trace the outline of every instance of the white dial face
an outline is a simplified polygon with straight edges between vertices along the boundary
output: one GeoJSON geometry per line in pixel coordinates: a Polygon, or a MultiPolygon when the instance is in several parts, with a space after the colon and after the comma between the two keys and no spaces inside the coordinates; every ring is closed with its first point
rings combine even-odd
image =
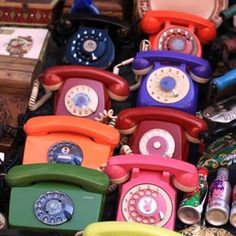
{"type": "Polygon", "coordinates": [[[84,85],[77,85],[79,86],[75,86],[68,90],[65,96],[65,105],[67,109],[72,115],[81,117],[85,117],[90,115],[95,112],[98,106],[98,96],[95,90],[92,88],[88,86],[84,85]]]}
{"type": "Polygon", "coordinates": [[[165,156],[170,158],[172,157],[175,150],[175,141],[172,135],[167,131],[163,129],[151,129],[144,133],[139,142],[139,149],[140,153],[144,155],[155,154],[160,154],[161,156],[165,156]]]}
{"type": "Polygon", "coordinates": [[[175,103],[183,99],[188,93],[190,86],[189,80],[186,74],[181,70],[177,68],[173,67],[161,67],[161,68],[154,70],[149,76],[147,80],[147,85],[146,83],[148,93],[153,99],[159,102],[164,103],[175,103]]]}
{"type": "Polygon", "coordinates": [[[125,195],[122,201],[122,210],[123,216],[125,220],[131,222],[135,222],[160,226],[162,226],[166,224],[170,218],[172,213],[172,203],[170,198],[168,194],[161,188],[155,185],[151,184],[141,184],[131,188],[125,195]]]}

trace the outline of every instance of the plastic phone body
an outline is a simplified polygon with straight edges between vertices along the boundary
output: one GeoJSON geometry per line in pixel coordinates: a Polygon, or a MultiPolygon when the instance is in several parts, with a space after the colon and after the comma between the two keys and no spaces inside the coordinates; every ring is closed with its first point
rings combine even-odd
{"type": "Polygon", "coordinates": [[[202,49],[201,44],[208,44],[214,40],[217,34],[215,24],[210,21],[192,14],[188,14],[184,12],[172,11],[154,10],[146,13],[142,19],[140,23],[141,30],[149,35],[149,40],[151,44],[151,50],[171,50],[183,53],[189,54],[200,57],[202,56],[202,49]]]}
{"type": "Polygon", "coordinates": [[[6,180],[11,189],[9,213],[9,224],[10,228],[21,229],[33,231],[50,232],[55,231],[60,232],[66,235],[71,235],[77,231],[82,230],[89,224],[100,220],[103,208],[106,192],[109,184],[109,180],[105,174],[99,171],[76,166],[61,164],[31,164],[27,165],[16,166],[11,169],[6,176],[6,180]],[[85,211],[89,214],[84,214],[85,211]]]}
{"type": "Polygon", "coordinates": [[[174,159],[164,158],[158,155],[146,155],[134,154],[132,155],[126,155],[114,156],[110,158],[104,171],[109,176],[111,183],[120,184],[119,193],[119,200],[116,221],[125,221],[141,223],[164,227],[170,229],[174,229],[175,225],[176,195],[176,187],[187,192],[193,191],[196,187],[198,182],[197,168],[189,163],[174,159]]]}
{"type": "Polygon", "coordinates": [[[139,236],[181,236],[179,233],[160,227],[149,225],[139,223],[129,222],[119,222],[115,221],[117,222],[103,222],[93,223],[86,227],[86,228],[83,233],[84,236],[101,236],[111,234],[114,236],[119,236],[123,235],[132,236],[134,235],[139,236]]]}
{"type": "Polygon", "coordinates": [[[110,109],[111,105],[111,99],[122,101],[126,99],[129,95],[129,86],[127,81],[121,77],[105,70],[88,66],[67,65],[63,66],[58,66],[52,67],[43,72],[39,78],[39,79],[46,91],[58,91],[55,97],[54,104],[54,114],[59,115],[70,115],[74,116],[93,119],[98,116],[101,111],[110,109]]]}
{"type": "Polygon", "coordinates": [[[90,168],[97,169],[106,163],[108,158],[112,155],[114,149],[119,142],[119,138],[120,136],[118,130],[105,124],[100,123],[89,119],[78,118],[70,116],[43,116],[31,118],[24,126],[24,129],[27,136],[25,146],[23,160],[23,164],[42,163],[64,163],[68,164],[79,165],[90,168]]]}
{"type": "Polygon", "coordinates": [[[136,12],[138,17],[141,18],[150,10],[170,10],[188,13],[191,14],[207,19],[215,23],[215,24],[218,28],[222,22],[222,18],[220,14],[221,12],[227,8],[228,8],[229,2],[228,0],[201,0],[196,2],[195,0],[191,0],[186,2],[185,0],[171,0],[167,1],[157,0],[136,0],[134,1],[136,12]]]}
{"type": "Polygon", "coordinates": [[[200,134],[208,129],[208,127],[205,121],[197,117],[187,113],[168,108],[146,107],[138,107],[134,108],[129,108],[120,112],[117,119],[116,128],[124,135],[129,135],[129,141],[128,143],[133,153],[148,155],[158,155],[169,158],[178,159],[185,161],[187,160],[189,152],[189,142],[201,144],[199,145],[202,146],[202,142],[199,138],[200,134]]]}
{"type": "Polygon", "coordinates": [[[132,67],[135,74],[142,77],[141,85],[140,86],[137,97],[137,106],[143,107],[144,106],[153,106],[173,108],[194,114],[197,110],[198,104],[198,83],[203,84],[208,82],[211,74],[211,67],[208,61],[191,55],[170,51],[144,51],[136,53],[132,67]]]}
{"type": "Polygon", "coordinates": [[[98,67],[103,68],[108,68],[114,61],[116,57],[116,50],[120,47],[119,43],[123,42],[123,40],[128,40],[127,36],[129,33],[130,27],[128,23],[115,18],[101,15],[95,15],[87,13],[77,12],[78,13],[64,15],[58,22],[51,26],[52,30],[52,36],[58,41],[58,39],[62,39],[62,42],[57,42],[60,44],[63,44],[65,48],[65,61],[69,64],[86,65],[98,67]]]}

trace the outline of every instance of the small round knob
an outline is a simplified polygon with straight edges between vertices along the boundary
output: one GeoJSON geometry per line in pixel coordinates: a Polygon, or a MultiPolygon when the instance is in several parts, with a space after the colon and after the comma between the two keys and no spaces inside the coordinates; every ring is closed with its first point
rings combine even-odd
{"type": "Polygon", "coordinates": [[[176,85],[176,81],[173,77],[167,76],[163,78],[162,78],[160,82],[160,85],[162,89],[168,92],[168,91],[172,91],[175,87],[176,85]]]}

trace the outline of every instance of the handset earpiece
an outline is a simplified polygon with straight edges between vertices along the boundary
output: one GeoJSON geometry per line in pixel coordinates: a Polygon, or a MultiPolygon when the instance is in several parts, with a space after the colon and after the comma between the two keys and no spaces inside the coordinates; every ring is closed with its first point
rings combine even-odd
{"type": "Polygon", "coordinates": [[[190,182],[197,182],[198,180],[198,175],[197,177],[195,173],[190,173],[186,172],[186,173],[179,174],[177,175],[173,175],[172,180],[173,185],[178,189],[184,192],[191,192],[195,190],[196,188],[196,186],[191,186],[190,182]]]}
{"type": "Polygon", "coordinates": [[[191,77],[194,81],[198,83],[203,84],[207,83],[210,79],[209,77],[206,77],[206,75],[210,75],[211,73],[211,69],[210,65],[208,66],[203,65],[199,65],[199,66],[192,67],[192,68],[189,73],[191,77]]]}
{"type": "Polygon", "coordinates": [[[153,64],[150,63],[147,59],[143,58],[135,58],[132,65],[132,69],[135,74],[140,76],[148,74],[153,68],[153,64]]]}
{"type": "Polygon", "coordinates": [[[116,165],[113,165],[109,166],[109,165],[105,167],[104,172],[105,173],[109,176],[111,184],[121,184],[125,182],[129,179],[130,175],[129,171],[127,171],[124,167],[116,165]]]}
{"type": "Polygon", "coordinates": [[[140,26],[143,32],[150,34],[154,34],[160,31],[164,23],[165,22],[161,22],[158,18],[151,15],[151,13],[146,13],[142,19],[140,23],[140,26]]]}

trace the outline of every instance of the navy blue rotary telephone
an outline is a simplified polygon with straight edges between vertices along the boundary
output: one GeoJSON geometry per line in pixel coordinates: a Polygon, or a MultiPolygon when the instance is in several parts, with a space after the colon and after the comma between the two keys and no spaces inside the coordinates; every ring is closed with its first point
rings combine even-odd
{"type": "Polygon", "coordinates": [[[90,14],[90,13],[79,12],[75,14],[70,14],[64,15],[61,19],[50,26],[53,38],[61,45],[65,45],[65,57],[66,63],[70,64],[85,65],[93,66],[103,68],[108,68],[112,64],[115,59],[116,48],[120,45],[127,42],[131,40],[131,37],[129,37],[129,24],[125,22],[112,17],[107,16],[90,14]]]}

